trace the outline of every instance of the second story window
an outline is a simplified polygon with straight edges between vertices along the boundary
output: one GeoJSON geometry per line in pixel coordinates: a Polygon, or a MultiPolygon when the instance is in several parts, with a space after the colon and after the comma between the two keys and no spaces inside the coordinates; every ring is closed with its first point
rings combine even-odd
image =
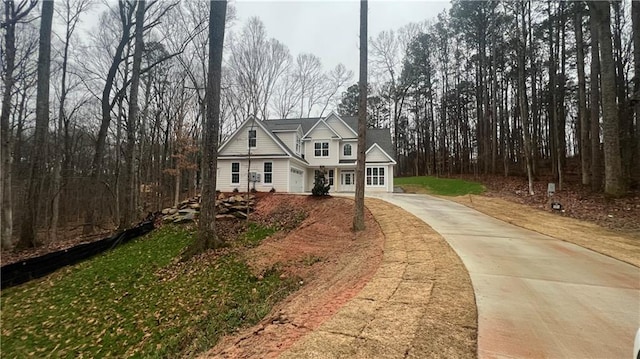
{"type": "Polygon", "coordinates": [[[349,144],[345,144],[343,148],[343,155],[346,156],[351,156],[352,154],[352,146],[349,144]]]}
{"type": "Polygon", "coordinates": [[[257,135],[256,130],[249,130],[248,133],[248,147],[251,148],[255,148],[257,144],[257,135]]]}
{"type": "Polygon", "coordinates": [[[317,157],[329,157],[329,142],[318,142],[314,143],[314,156],[317,157]]]}

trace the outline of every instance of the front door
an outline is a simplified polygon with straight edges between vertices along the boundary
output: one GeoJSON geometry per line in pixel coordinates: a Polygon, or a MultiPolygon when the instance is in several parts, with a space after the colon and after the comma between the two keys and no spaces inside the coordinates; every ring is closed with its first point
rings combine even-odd
{"type": "Polygon", "coordinates": [[[344,192],[354,192],[355,190],[355,172],[353,171],[342,171],[341,174],[340,190],[344,192]]]}

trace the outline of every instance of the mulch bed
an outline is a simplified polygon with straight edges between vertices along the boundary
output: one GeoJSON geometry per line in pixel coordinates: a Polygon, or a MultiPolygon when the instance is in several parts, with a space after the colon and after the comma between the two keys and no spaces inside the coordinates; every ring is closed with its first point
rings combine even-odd
{"type": "MultiPolygon", "coordinates": [[[[621,198],[610,198],[601,193],[594,193],[588,188],[574,181],[565,183],[561,191],[555,193],[554,199],[562,204],[563,212],[557,212],[561,215],[595,223],[606,228],[628,232],[640,231],[640,191],[631,191],[621,198]]],[[[483,195],[501,198],[547,211],[553,211],[550,206],[551,202],[547,194],[547,184],[553,181],[549,178],[542,177],[534,182],[534,195],[530,196],[528,192],[528,183],[526,177],[480,176],[463,176],[464,179],[478,181],[484,184],[487,190],[483,195]]]]}

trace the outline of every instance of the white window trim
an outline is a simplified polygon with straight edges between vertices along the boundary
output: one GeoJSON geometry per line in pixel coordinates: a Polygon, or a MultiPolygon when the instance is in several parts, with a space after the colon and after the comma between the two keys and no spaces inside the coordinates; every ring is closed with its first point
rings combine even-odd
{"type": "Polygon", "coordinates": [[[232,162],[231,165],[231,184],[240,184],[240,177],[241,167],[240,162],[232,162]],[[236,172],[233,171],[233,165],[237,163],[238,165],[238,171],[236,172]],[[233,175],[236,174],[238,175],[238,182],[234,182],[233,179],[233,175]]]}
{"type": "Polygon", "coordinates": [[[347,143],[343,145],[343,149],[342,151],[343,157],[353,157],[353,147],[352,145],[347,143]],[[352,152],[348,155],[345,154],[345,150],[346,146],[350,146],[350,150],[352,152]]]}
{"type": "Polygon", "coordinates": [[[247,130],[247,148],[251,150],[255,149],[258,147],[257,144],[257,128],[253,128],[252,130],[251,128],[247,130]],[[249,142],[250,140],[250,132],[253,131],[256,133],[255,140],[255,146],[251,147],[249,142]]]}
{"type": "Polygon", "coordinates": [[[383,166],[366,166],[365,173],[365,186],[368,187],[386,187],[387,185],[387,176],[388,168],[387,168],[383,166]],[[378,184],[373,184],[373,168],[379,169],[378,170],[378,175],[374,176],[378,178],[378,184]],[[367,179],[368,177],[372,178],[371,184],[367,184],[367,179]],[[383,169],[384,174],[382,175],[379,174],[380,169],[383,169]],[[384,183],[384,184],[381,185],[379,179],[382,178],[384,183]],[[371,170],[371,175],[369,176],[367,172],[370,168],[371,170]]]}
{"type": "Polygon", "coordinates": [[[302,151],[302,141],[298,133],[295,133],[294,136],[294,143],[295,153],[298,155],[300,155],[302,151]]]}
{"type": "Polygon", "coordinates": [[[272,185],[273,183],[273,172],[274,174],[273,167],[274,165],[272,161],[266,161],[264,162],[263,163],[263,184],[267,185],[272,185]],[[265,165],[268,163],[272,164],[271,165],[271,172],[266,172],[265,169],[265,165]],[[271,182],[266,182],[266,174],[271,174],[271,182]]]}
{"type": "Polygon", "coordinates": [[[314,154],[314,158],[329,158],[330,156],[330,141],[315,141],[314,144],[313,150],[314,154]],[[325,156],[322,155],[323,147],[322,149],[322,144],[325,144],[323,143],[327,143],[327,155],[325,156]],[[320,156],[317,156],[315,150],[316,152],[316,147],[315,149],[316,144],[320,144],[320,156]]]}

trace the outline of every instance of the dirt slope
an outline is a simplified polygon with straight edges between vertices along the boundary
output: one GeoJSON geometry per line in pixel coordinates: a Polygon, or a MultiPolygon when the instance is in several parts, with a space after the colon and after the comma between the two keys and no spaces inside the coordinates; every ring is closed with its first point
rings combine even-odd
{"type": "Polygon", "coordinates": [[[350,231],[353,212],[353,201],[342,198],[327,198],[318,200],[309,196],[274,195],[261,200],[257,209],[257,216],[274,211],[278,212],[278,207],[290,207],[303,208],[308,212],[308,216],[297,229],[285,235],[271,237],[258,247],[247,253],[247,258],[257,273],[277,263],[290,275],[300,277],[303,282],[302,288],[277,306],[267,318],[257,325],[239,332],[235,335],[226,337],[215,347],[201,357],[232,358],[275,358],[306,334],[314,330],[333,315],[362,289],[378,269],[382,258],[383,234],[370,212],[366,212],[367,230],[356,235],[350,231]]]}

